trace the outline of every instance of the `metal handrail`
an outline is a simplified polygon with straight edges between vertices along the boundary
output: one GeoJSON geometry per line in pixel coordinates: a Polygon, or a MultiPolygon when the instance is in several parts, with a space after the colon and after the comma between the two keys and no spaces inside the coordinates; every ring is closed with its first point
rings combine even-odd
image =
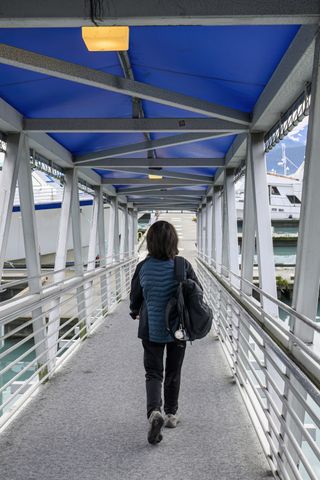
{"type": "Polygon", "coordinates": [[[136,256],[104,267],[99,267],[84,273],[83,276],[62,280],[53,285],[46,286],[40,294],[30,294],[17,300],[12,299],[4,305],[0,304],[0,327],[9,324],[18,318],[32,317],[11,331],[7,331],[0,339],[2,342],[7,341],[27,326],[32,327],[32,332],[27,332],[25,337],[8,346],[0,353],[0,361],[3,362],[10,355],[16,357],[12,361],[5,363],[0,371],[1,376],[13,373],[0,388],[0,428],[5,427],[14,413],[23,406],[29,397],[36,391],[40,384],[49,379],[65,360],[75,351],[76,347],[104,321],[106,317],[129,292],[132,273],[138,260],[136,256]],[[64,310],[64,322],[60,322],[62,306],[64,310]],[[79,291],[83,288],[83,295],[79,297],[79,291]],[[3,392],[7,392],[7,399],[2,396],[3,392]],[[47,322],[40,323],[45,318],[49,318],[47,322]],[[10,390],[14,385],[14,391],[10,390]]]}
{"type": "Polygon", "coordinates": [[[206,299],[213,310],[214,326],[232,371],[255,427],[272,471],[283,479],[305,480],[303,468],[311,480],[317,480],[320,467],[320,449],[305,423],[305,415],[308,414],[313,429],[320,435],[320,391],[312,381],[297,365],[294,358],[281,348],[281,344],[275,342],[259,319],[240,302],[241,298],[225,281],[219,278],[217,272],[213,272],[211,266],[198,259],[198,275],[203,284],[206,299]],[[306,444],[312,453],[313,457],[306,453],[306,444]]]}

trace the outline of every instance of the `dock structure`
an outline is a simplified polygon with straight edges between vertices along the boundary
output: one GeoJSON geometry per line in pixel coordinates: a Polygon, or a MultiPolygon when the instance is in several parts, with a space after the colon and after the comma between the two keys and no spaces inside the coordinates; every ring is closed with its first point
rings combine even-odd
{"type": "Polygon", "coordinates": [[[121,479],[149,477],[171,480],[175,478],[260,479],[271,475],[280,480],[318,480],[320,476],[320,325],[317,321],[320,275],[319,239],[320,235],[320,132],[320,1],[217,2],[188,0],[92,1],[77,0],[48,2],[2,0],[0,10],[0,152],[2,164],[0,183],[0,279],[6,266],[14,267],[11,242],[22,242],[26,269],[22,277],[5,278],[1,285],[0,320],[0,439],[1,471],[9,480],[71,477],[121,479]],[[180,253],[192,261],[203,286],[205,299],[213,310],[213,331],[205,340],[188,347],[181,401],[182,421],[178,429],[166,434],[163,443],[152,449],[146,444],[140,346],[135,337],[135,324],[127,318],[130,281],[143,250],[138,250],[138,216],[145,211],[170,220],[176,227],[180,241],[180,253]],[[290,306],[277,298],[277,274],[274,258],[265,154],[308,116],[308,127],[295,270],[281,284],[293,283],[290,306]],[[32,172],[37,170],[59,185],[58,198],[46,199],[34,184],[32,172]],[[243,175],[245,184],[242,232],[238,237],[234,181],[243,175]],[[92,27],[94,36],[108,32],[99,51],[88,50],[84,27],[92,27]],[[121,31],[127,41],[109,51],[111,35],[119,37],[121,31]],[[52,272],[40,265],[44,254],[55,260],[52,272]],[[42,252],[43,239],[55,246],[42,252]],[[19,281],[24,291],[15,295],[19,281]]]}

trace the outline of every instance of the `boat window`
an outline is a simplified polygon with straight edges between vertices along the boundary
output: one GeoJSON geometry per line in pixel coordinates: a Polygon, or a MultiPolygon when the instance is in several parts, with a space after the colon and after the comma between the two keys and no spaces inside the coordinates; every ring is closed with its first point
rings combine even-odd
{"type": "Polygon", "coordinates": [[[280,193],[277,187],[275,186],[271,186],[271,194],[274,195],[280,195],[280,193]]]}
{"type": "Polygon", "coordinates": [[[295,195],[287,195],[287,197],[290,202],[290,203],[295,204],[301,204],[301,202],[297,196],[295,195]]]}

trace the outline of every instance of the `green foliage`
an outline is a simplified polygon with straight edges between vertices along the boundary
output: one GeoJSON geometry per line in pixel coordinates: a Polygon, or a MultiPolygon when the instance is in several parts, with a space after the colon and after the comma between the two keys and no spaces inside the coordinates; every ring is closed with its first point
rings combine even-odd
{"type": "Polygon", "coordinates": [[[288,280],[287,280],[281,276],[276,276],[276,281],[277,287],[281,289],[282,290],[289,290],[289,284],[288,280]]]}

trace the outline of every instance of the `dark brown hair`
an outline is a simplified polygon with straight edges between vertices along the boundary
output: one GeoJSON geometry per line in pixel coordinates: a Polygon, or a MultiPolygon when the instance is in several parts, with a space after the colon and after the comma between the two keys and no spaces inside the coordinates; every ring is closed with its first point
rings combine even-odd
{"type": "Polygon", "coordinates": [[[148,231],[146,239],[147,243],[147,248],[150,255],[158,259],[164,260],[173,259],[179,253],[178,246],[178,236],[176,230],[173,225],[165,221],[157,221],[151,225],[148,231]]]}

